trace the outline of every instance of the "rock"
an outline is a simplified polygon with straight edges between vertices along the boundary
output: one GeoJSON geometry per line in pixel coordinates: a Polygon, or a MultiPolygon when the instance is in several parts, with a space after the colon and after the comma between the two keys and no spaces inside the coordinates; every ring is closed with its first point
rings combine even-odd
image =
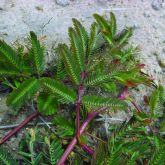
{"type": "Polygon", "coordinates": [[[1,0],[0,3],[0,10],[3,10],[5,6],[5,0],[1,0]]]}
{"type": "Polygon", "coordinates": [[[36,10],[44,12],[43,11],[43,6],[41,5],[39,5],[35,7],[36,9],[36,10]]]}
{"type": "Polygon", "coordinates": [[[134,29],[140,29],[140,25],[138,23],[134,23],[132,27],[134,29]]]}
{"type": "Polygon", "coordinates": [[[164,59],[160,58],[158,60],[160,67],[165,68],[165,57],[164,59]]]}
{"type": "Polygon", "coordinates": [[[160,10],[163,6],[163,4],[164,0],[153,0],[151,5],[154,10],[160,10]]]}
{"type": "Polygon", "coordinates": [[[159,56],[159,52],[158,51],[154,51],[153,54],[153,55],[158,56],[159,56]]]}
{"type": "Polygon", "coordinates": [[[165,54],[165,48],[164,48],[162,50],[165,54]]]}
{"type": "Polygon", "coordinates": [[[153,25],[152,27],[156,30],[158,28],[157,25],[153,25]]]}
{"type": "Polygon", "coordinates": [[[64,7],[68,6],[70,1],[68,0],[56,0],[56,4],[61,6],[64,7]]]}
{"type": "Polygon", "coordinates": [[[145,11],[143,14],[144,17],[150,17],[151,16],[149,11],[145,11]]]}

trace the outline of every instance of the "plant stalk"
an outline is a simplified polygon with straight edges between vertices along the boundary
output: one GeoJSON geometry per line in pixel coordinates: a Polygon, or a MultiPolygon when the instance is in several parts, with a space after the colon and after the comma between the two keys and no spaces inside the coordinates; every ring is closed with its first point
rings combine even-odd
{"type": "Polygon", "coordinates": [[[80,124],[80,113],[81,103],[81,99],[84,93],[84,87],[82,83],[80,86],[79,86],[77,99],[76,104],[76,133],[78,138],[80,135],[80,130],[79,132],[80,124]]]}
{"type": "Polygon", "coordinates": [[[85,69],[81,74],[81,82],[78,88],[76,104],[76,130],[77,138],[79,138],[80,134],[80,130],[79,132],[80,126],[80,113],[81,103],[82,97],[84,94],[85,89],[83,84],[86,76],[86,67],[85,69]]]}
{"type": "MultiPolygon", "coordinates": [[[[100,108],[99,110],[95,111],[89,113],[87,117],[84,121],[79,130],[80,131],[80,135],[82,135],[85,130],[85,129],[91,121],[93,119],[100,113],[105,111],[107,108],[100,108]]],[[[65,162],[67,158],[72,151],[74,147],[77,143],[78,142],[77,138],[77,134],[76,134],[70,143],[60,159],[57,164],[58,165],[63,165],[65,162]]]]}
{"type": "Polygon", "coordinates": [[[137,112],[141,112],[140,108],[138,107],[134,100],[130,97],[129,98],[129,94],[128,87],[124,87],[124,89],[118,97],[119,100],[126,100],[130,101],[137,111],[137,112]]]}
{"type": "Polygon", "coordinates": [[[16,127],[12,130],[0,140],[0,145],[1,145],[11,138],[11,137],[19,131],[27,124],[32,120],[38,116],[39,116],[40,113],[36,111],[36,112],[33,113],[29,116],[22,122],[16,127]]]}
{"type": "Polygon", "coordinates": [[[141,111],[137,105],[134,101],[131,101],[131,102],[137,111],[137,112],[141,112],[141,111]]]}
{"type": "MultiPolygon", "coordinates": [[[[8,124],[10,125],[4,125],[0,126],[0,130],[5,129],[3,130],[7,129],[11,129],[16,127],[20,124],[10,124],[12,125],[8,124]]],[[[44,123],[46,122],[39,122],[38,121],[37,126],[42,126],[46,124],[47,125],[53,125],[53,123],[49,122],[44,123]]],[[[27,125],[29,126],[33,126],[36,124],[32,123],[28,123],[27,125]]]]}

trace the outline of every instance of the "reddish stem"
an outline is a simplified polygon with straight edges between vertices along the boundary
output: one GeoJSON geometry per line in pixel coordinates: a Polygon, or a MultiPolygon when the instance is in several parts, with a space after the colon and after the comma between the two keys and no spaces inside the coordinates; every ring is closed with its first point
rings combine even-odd
{"type": "Polygon", "coordinates": [[[141,112],[140,108],[137,105],[133,99],[129,97],[129,91],[128,91],[128,87],[124,87],[124,89],[118,97],[119,100],[127,100],[128,99],[133,105],[138,112],[141,112]],[[129,99],[128,98],[129,98],[129,99]]]}
{"type": "MultiPolygon", "coordinates": [[[[85,130],[85,129],[87,126],[91,121],[93,119],[100,113],[106,110],[108,108],[102,108],[97,111],[90,112],[87,117],[84,121],[79,130],[80,131],[80,135],[82,135],[85,130]]],[[[60,159],[57,164],[58,165],[63,165],[66,160],[68,156],[72,151],[74,147],[77,143],[78,142],[77,140],[77,136],[76,134],[70,143],[60,159]]]]}
{"type": "Polygon", "coordinates": [[[81,99],[84,93],[84,87],[82,83],[81,83],[78,89],[78,94],[76,104],[76,129],[77,137],[79,137],[80,131],[79,133],[80,123],[80,113],[81,103],[81,99]]]}
{"type": "Polygon", "coordinates": [[[37,117],[39,114],[39,112],[35,112],[33,113],[29,116],[22,122],[16,127],[12,130],[5,136],[0,140],[0,145],[4,143],[8,140],[21,129],[33,119],[37,117]]]}
{"type": "Polygon", "coordinates": [[[80,144],[80,145],[84,151],[91,155],[95,154],[94,153],[94,150],[89,146],[85,144],[80,144]]]}
{"type": "Polygon", "coordinates": [[[81,73],[81,82],[79,86],[77,94],[76,107],[76,130],[77,138],[79,138],[80,134],[80,130],[79,132],[80,126],[80,115],[81,101],[82,97],[84,94],[84,89],[85,91],[83,83],[86,76],[86,71],[85,71],[81,73]]]}
{"type": "Polygon", "coordinates": [[[134,101],[131,101],[131,102],[134,106],[137,111],[140,112],[141,112],[141,111],[134,101]]]}
{"type": "Polygon", "coordinates": [[[80,135],[80,130],[79,132],[80,124],[80,103],[78,103],[76,107],[76,133],[78,138],[80,135]]]}

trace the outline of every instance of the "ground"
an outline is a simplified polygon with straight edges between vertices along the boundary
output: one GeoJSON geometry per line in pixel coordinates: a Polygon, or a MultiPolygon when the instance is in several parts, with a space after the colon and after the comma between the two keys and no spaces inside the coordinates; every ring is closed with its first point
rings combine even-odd
{"type": "MultiPolygon", "coordinates": [[[[146,64],[144,71],[155,78],[155,83],[160,83],[165,86],[165,15],[165,4],[164,0],[82,0],[84,1],[76,0],[30,0],[26,1],[22,0],[0,0],[0,39],[3,39],[12,45],[16,45],[19,43],[26,43],[27,41],[29,31],[33,31],[37,33],[46,45],[47,51],[47,62],[55,55],[54,49],[59,42],[68,42],[67,29],[71,24],[71,18],[78,18],[88,30],[93,18],[93,13],[99,13],[107,16],[110,11],[114,12],[117,18],[117,22],[119,26],[118,30],[119,30],[126,26],[132,26],[134,29],[134,35],[131,41],[133,45],[139,46],[141,50],[139,56],[141,63],[146,64]]],[[[0,122],[5,120],[8,109],[5,104],[5,96],[0,95],[0,122]]],[[[140,94],[135,94],[138,92],[134,92],[135,97],[139,100],[142,98],[141,96],[147,93],[147,89],[143,87],[139,87],[140,94]]],[[[18,119],[14,119],[13,123],[19,122],[27,115],[23,115],[18,119]]],[[[0,130],[0,137],[4,135],[4,131],[0,130]]],[[[122,114],[118,116],[125,119],[125,115],[122,114]]]]}

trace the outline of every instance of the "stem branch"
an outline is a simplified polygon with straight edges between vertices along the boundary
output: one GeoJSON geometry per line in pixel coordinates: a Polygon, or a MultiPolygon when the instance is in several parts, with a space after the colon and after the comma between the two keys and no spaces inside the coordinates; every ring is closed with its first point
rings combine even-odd
{"type": "MultiPolygon", "coordinates": [[[[76,133],[78,138],[80,134],[79,130],[80,126],[80,113],[81,103],[81,99],[84,93],[84,87],[82,83],[81,83],[78,89],[78,94],[76,104],[76,133]]],[[[83,79],[82,80],[83,82],[83,79]]]]}
{"type": "MultiPolygon", "coordinates": [[[[100,113],[105,111],[107,108],[100,108],[99,110],[95,111],[89,113],[87,117],[84,121],[79,130],[80,131],[80,135],[82,135],[85,130],[85,129],[87,126],[91,121],[93,119],[100,113]]],[[[63,165],[66,160],[68,156],[71,152],[76,144],[77,144],[78,140],[77,141],[77,136],[76,134],[70,143],[60,159],[57,164],[58,165],[63,165]]]]}
{"type": "Polygon", "coordinates": [[[131,101],[131,102],[137,111],[137,112],[141,112],[141,111],[137,105],[134,101],[131,101]]]}
{"type": "Polygon", "coordinates": [[[16,127],[12,130],[5,136],[0,140],[0,145],[1,145],[11,138],[11,137],[19,131],[21,130],[19,129],[22,129],[25,125],[38,116],[39,116],[39,112],[35,112],[33,113],[29,116],[22,122],[16,127]]]}

